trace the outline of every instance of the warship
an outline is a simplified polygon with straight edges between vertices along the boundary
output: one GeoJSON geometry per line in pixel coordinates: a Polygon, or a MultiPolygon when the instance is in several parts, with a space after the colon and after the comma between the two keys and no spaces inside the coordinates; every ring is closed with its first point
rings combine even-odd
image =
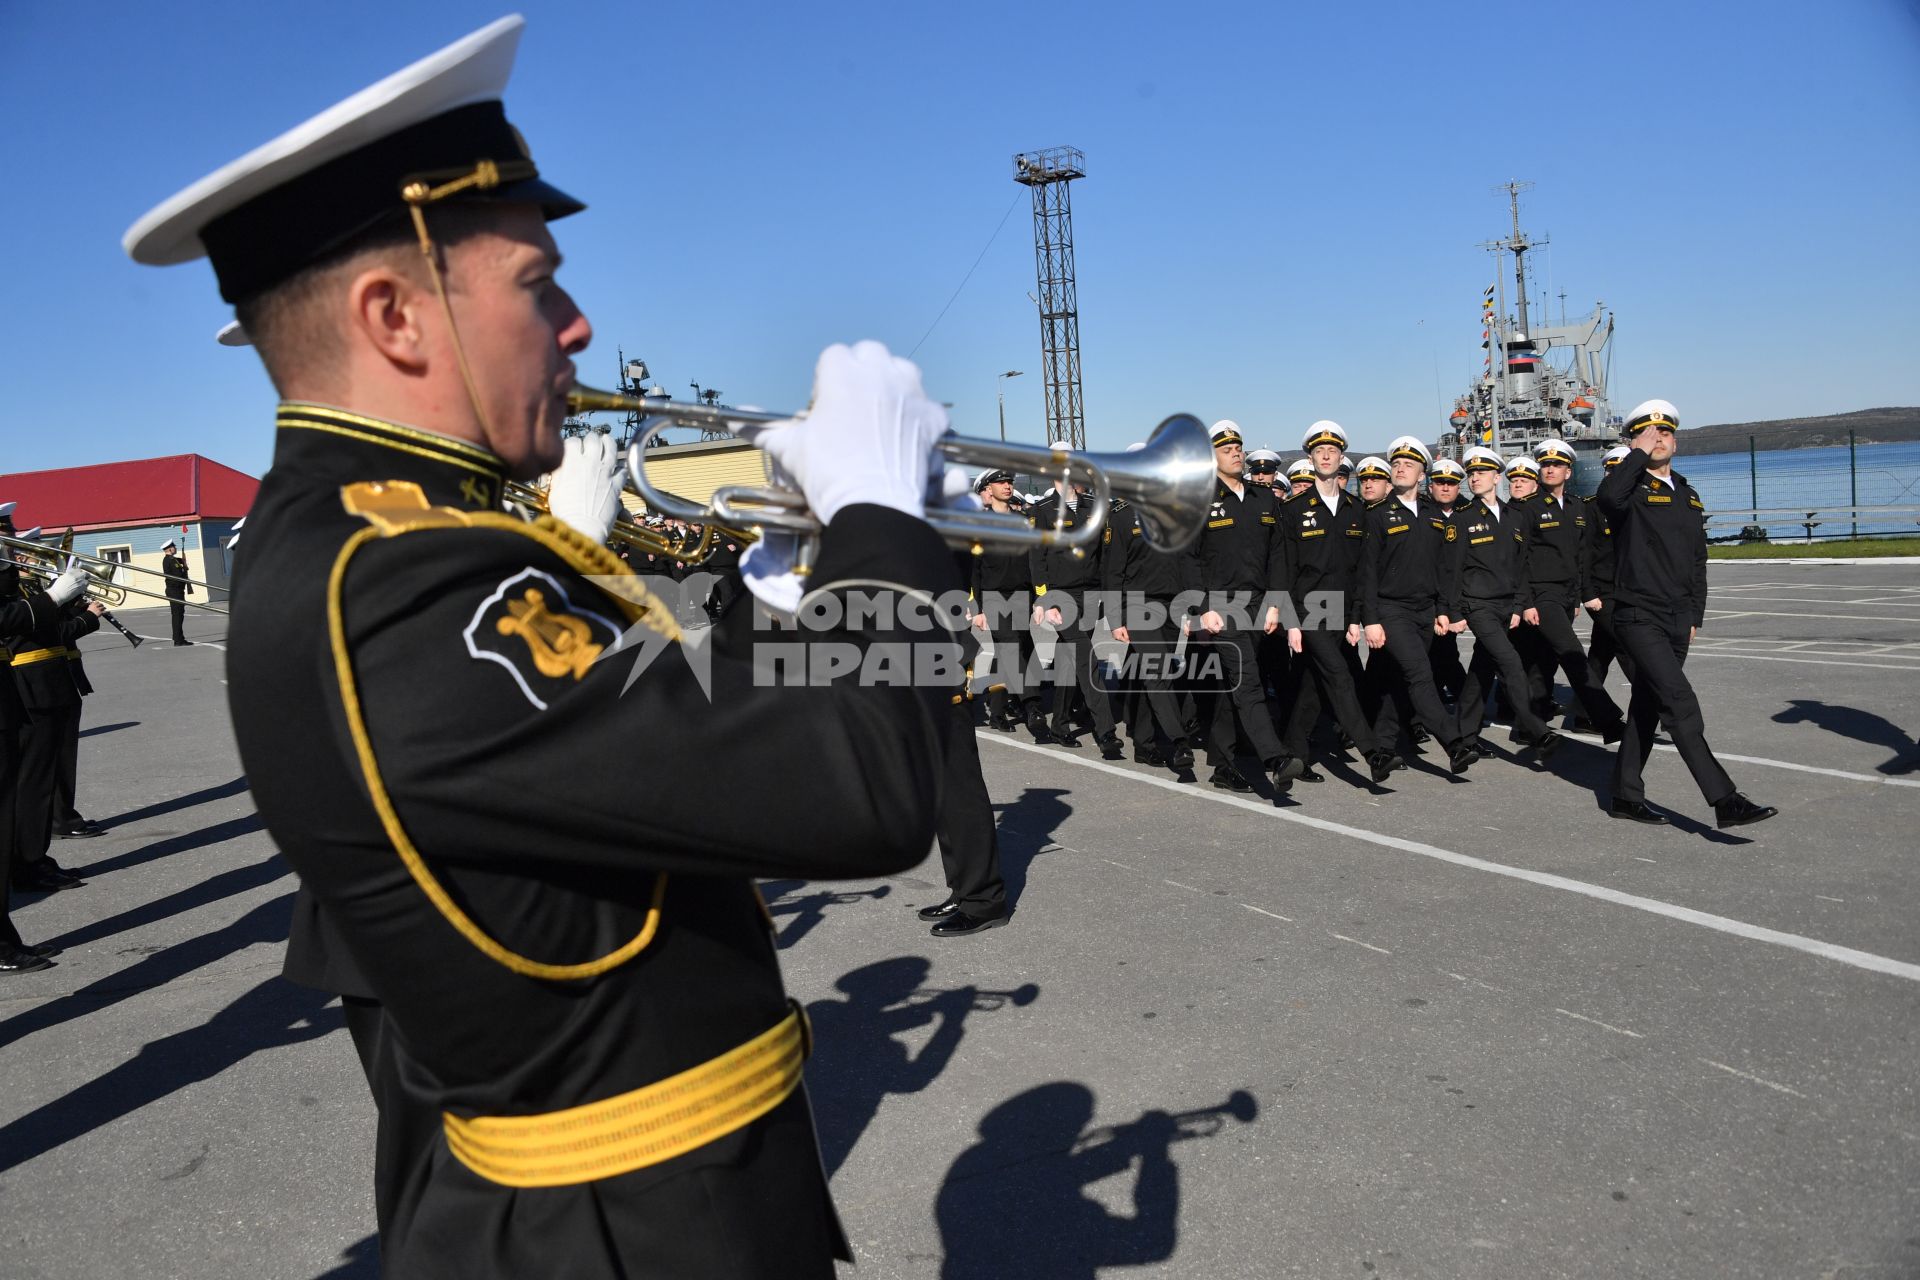
{"type": "MultiPolygon", "coordinates": [[[[1527,452],[1541,440],[1557,436],[1573,449],[1576,460],[1571,486],[1581,493],[1593,492],[1604,473],[1603,455],[1619,438],[1620,417],[1613,415],[1607,393],[1614,319],[1603,303],[1596,302],[1590,314],[1557,326],[1533,323],[1530,308],[1527,252],[1548,242],[1530,238],[1520,225],[1519,194],[1532,184],[1511,181],[1498,188],[1510,197],[1511,234],[1481,247],[1512,260],[1512,309],[1508,305],[1506,272],[1500,270],[1484,292],[1481,306],[1483,366],[1480,378],[1453,404],[1448,427],[1434,443],[1434,456],[1458,459],[1469,447],[1486,446],[1506,457],[1527,452]]],[[[1546,300],[1540,299],[1541,320],[1546,318],[1546,300]]]]}

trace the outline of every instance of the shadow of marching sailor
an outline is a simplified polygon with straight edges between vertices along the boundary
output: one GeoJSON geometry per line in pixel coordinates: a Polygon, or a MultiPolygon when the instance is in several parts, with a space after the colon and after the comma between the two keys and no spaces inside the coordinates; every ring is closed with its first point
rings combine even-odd
{"type": "Polygon", "coordinates": [[[964,1033],[965,1018],[974,1011],[999,1009],[1008,1003],[1023,1006],[1037,998],[1040,989],[1032,983],[1010,992],[984,992],[971,986],[945,990],[924,987],[932,965],[924,956],[901,956],[867,965],[843,975],[835,985],[847,999],[817,1001],[807,1007],[815,1048],[805,1068],[824,1165],[831,1177],[842,1165],[888,1095],[920,1092],[946,1069],[964,1033]],[[931,1038],[913,1056],[896,1036],[932,1024],[931,1038]]]}
{"type": "Polygon", "coordinates": [[[1213,1136],[1230,1117],[1246,1123],[1258,1115],[1258,1103],[1246,1091],[1235,1091],[1223,1106],[1176,1114],[1151,1109],[1125,1125],[1087,1129],[1094,1113],[1094,1092],[1079,1082],[1055,1081],[1018,1094],[989,1111],[979,1124],[980,1141],[956,1159],[937,1195],[935,1212],[945,1251],[941,1280],[1093,1280],[1101,1268],[1143,1265],[1172,1258],[1177,1241],[1181,1186],[1170,1148],[1175,1141],[1213,1136]],[[1087,1192],[1088,1186],[1128,1170],[1134,1173],[1131,1216],[1116,1215],[1087,1192]]]}
{"type": "Polygon", "coordinates": [[[1810,723],[1829,733],[1892,751],[1891,759],[1875,767],[1879,773],[1893,775],[1908,774],[1920,769],[1920,745],[1902,728],[1879,714],[1850,706],[1811,699],[1790,699],[1787,707],[1772,717],[1775,722],[1783,724],[1810,723]]]}

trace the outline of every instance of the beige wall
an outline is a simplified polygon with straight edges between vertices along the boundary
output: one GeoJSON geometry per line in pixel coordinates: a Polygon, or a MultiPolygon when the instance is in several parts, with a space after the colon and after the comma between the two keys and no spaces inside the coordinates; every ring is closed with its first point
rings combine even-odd
{"type": "MultiPolygon", "coordinates": [[[[680,446],[653,451],[661,456],[649,458],[646,469],[648,481],[655,486],[696,503],[706,503],[719,486],[727,484],[765,486],[768,478],[765,455],[744,442],[717,442],[710,444],[680,446]]],[[[629,510],[639,506],[637,498],[628,494],[629,510]]]]}

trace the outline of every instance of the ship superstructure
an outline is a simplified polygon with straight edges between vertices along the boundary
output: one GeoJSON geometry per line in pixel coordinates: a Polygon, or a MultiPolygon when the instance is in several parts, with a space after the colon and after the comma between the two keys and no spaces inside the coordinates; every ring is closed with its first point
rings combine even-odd
{"type": "Polygon", "coordinates": [[[1546,242],[1530,238],[1519,223],[1519,193],[1532,184],[1511,181],[1500,188],[1510,196],[1511,235],[1482,247],[1512,260],[1511,286],[1513,307],[1509,308],[1507,274],[1500,271],[1482,297],[1483,374],[1454,404],[1447,429],[1435,443],[1435,455],[1457,458],[1467,449],[1482,444],[1508,457],[1529,451],[1537,442],[1554,436],[1566,441],[1577,455],[1572,487],[1583,493],[1593,491],[1604,472],[1602,454],[1618,440],[1619,420],[1612,415],[1607,394],[1614,318],[1601,302],[1589,314],[1558,326],[1536,323],[1530,313],[1527,254],[1546,242]]]}

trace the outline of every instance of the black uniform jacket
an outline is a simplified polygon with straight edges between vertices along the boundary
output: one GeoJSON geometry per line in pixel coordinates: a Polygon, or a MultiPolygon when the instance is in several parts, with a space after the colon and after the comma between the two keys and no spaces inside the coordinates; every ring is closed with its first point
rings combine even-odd
{"type": "MultiPolygon", "coordinates": [[[[1033,585],[1030,580],[1030,551],[1020,548],[999,549],[986,545],[978,555],[973,556],[968,584],[972,599],[984,602],[988,593],[1001,596],[1009,596],[1029,591],[1033,585]]],[[[1024,509],[1020,514],[1029,515],[1024,509]]]]}
{"type": "Polygon", "coordinates": [[[1368,626],[1382,623],[1381,606],[1425,616],[1439,612],[1439,602],[1454,595],[1441,581],[1443,569],[1451,565],[1450,544],[1457,536],[1450,521],[1428,497],[1417,498],[1417,510],[1411,510],[1395,495],[1367,510],[1367,530],[1363,544],[1361,574],[1361,621],[1368,626]]]}
{"type": "Polygon", "coordinates": [[[1283,589],[1278,533],[1281,505],[1268,487],[1245,482],[1239,496],[1216,476],[1215,490],[1205,527],[1186,551],[1184,590],[1206,593],[1209,609],[1219,609],[1228,593],[1251,593],[1254,605],[1265,591],[1283,589]]]}
{"type": "Polygon", "coordinates": [[[162,562],[162,571],[166,575],[164,592],[170,599],[183,599],[185,595],[192,593],[187,581],[188,564],[184,558],[178,555],[164,555],[162,562]]]}
{"type": "Polygon", "coordinates": [[[1648,454],[1634,448],[1607,474],[1596,495],[1597,506],[1611,519],[1616,547],[1616,598],[1619,604],[1689,616],[1693,627],[1703,626],[1707,597],[1707,549],[1703,502],[1681,473],[1672,472],[1666,482],[1647,474],[1648,454]]]}
{"type": "Polygon", "coordinates": [[[1583,532],[1583,575],[1587,599],[1613,600],[1615,590],[1615,546],[1612,523],[1599,505],[1596,494],[1584,498],[1586,523],[1583,532]]]}
{"type": "MultiPolygon", "coordinates": [[[[1098,538],[1079,556],[1070,549],[1034,547],[1027,552],[1029,580],[1038,594],[1048,591],[1084,591],[1098,588],[1102,577],[1101,542],[1098,538]]],[[[1029,523],[1042,530],[1056,527],[1063,499],[1057,489],[1029,506],[1026,513],[1029,523]]],[[[1068,511],[1062,528],[1068,530],[1082,527],[1095,509],[1095,500],[1083,493],[1068,511]]]]}
{"type": "Polygon", "coordinates": [[[1153,599],[1170,600],[1182,590],[1186,574],[1182,554],[1157,550],[1148,541],[1137,511],[1131,504],[1119,500],[1110,513],[1103,554],[1104,566],[1103,590],[1136,594],[1153,599]]]}
{"type": "Polygon", "coordinates": [[[1585,581],[1585,528],[1588,514],[1586,504],[1576,496],[1553,501],[1544,491],[1528,499],[1521,510],[1525,539],[1525,575],[1535,598],[1553,597],[1575,602],[1589,598],[1585,581]]]}
{"type": "MultiPolygon", "coordinates": [[[[9,661],[14,651],[32,648],[26,637],[42,625],[57,618],[63,612],[43,591],[23,587],[17,566],[7,562],[0,565],[0,648],[4,648],[9,661]]],[[[20,693],[20,682],[9,673],[0,670],[0,726],[17,727],[27,723],[28,713],[20,693]]]]}
{"type": "Polygon", "coordinates": [[[76,601],[41,613],[27,633],[16,638],[10,646],[13,654],[12,666],[21,701],[32,719],[40,719],[79,705],[81,697],[66,650],[71,643],[99,629],[100,619],[84,608],[82,601],[76,601]]]}
{"type": "MultiPolygon", "coordinates": [[[[626,653],[593,662],[622,636],[630,611],[586,576],[625,574],[614,556],[547,519],[530,525],[498,512],[503,468],[493,455],[454,440],[314,405],[282,405],[274,464],[256,497],[234,594],[229,654],[230,706],[248,780],[269,833],[316,899],[418,1071],[429,1104],[460,1116],[527,1116],[604,1100],[698,1066],[778,1025],[789,1009],[754,878],[886,875],[919,863],[932,844],[939,758],[937,721],[950,690],[858,686],[851,678],[812,687],[757,687],[748,651],[752,610],[730,610],[742,629],[709,638],[710,694],[703,692],[680,640],[641,621],[633,639],[664,644],[638,678],[626,653]]],[[[934,593],[955,585],[947,548],[923,522],[880,507],[853,505],[826,531],[812,581],[883,580],[934,593]]],[[[669,1162],[587,1184],[541,1190],[535,1199],[594,1235],[591,1205],[772,1139],[758,1121],[669,1162]],[[577,1212],[561,1202],[592,1189],[577,1212]]],[[[439,1148],[430,1184],[516,1214],[509,1194],[439,1148]]],[[[446,1274],[481,1274],[453,1258],[446,1274]]]]}
{"type": "Polygon", "coordinates": [[[1464,618],[1467,605],[1474,604],[1516,614],[1532,606],[1532,596],[1522,572],[1526,516],[1511,503],[1500,505],[1498,519],[1485,501],[1477,497],[1454,512],[1451,520],[1457,532],[1452,544],[1453,564],[1442,578],[1457,595],[1444,611],[1452,618],[1464,618]]]}
{"type": "Polygon", "coordinates": [[[1282,556],[1281,585],[1289,592],[1296,609],[1305,617],[1305,596],[1315,592],[1337,592],[1342,594],[1345,626],[1361,622],[1361,607],[1359,600],[1360,570],[1369,509],[1357,497],[1343,492],[1338,498],[1337,510],[1331,509],[1316,485],[1282,505],[1278,529],[1282,556]]]}

